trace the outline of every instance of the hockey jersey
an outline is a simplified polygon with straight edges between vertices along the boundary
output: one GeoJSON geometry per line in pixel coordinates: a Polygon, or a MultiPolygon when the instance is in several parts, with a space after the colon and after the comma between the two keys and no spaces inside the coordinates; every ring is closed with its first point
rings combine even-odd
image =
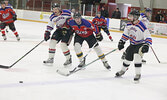
{"type": "Polygon", "coordinates": [[[13,15],[16,15],[15,11],[10,7],[6,7],[3,9],[4,8],[0,8],[0,20],[1,22],[10,23],[14,22],[13,19],[13,15]]]}
{"type": "Polygon", "coordinates": [[[96,35],[97,33],[98,35],[99,31],[97,26],[93,24],[89,21],[85,19],[81,19],[82,22],[79,26],[73,19],[68,22],[68,23],[72,29],[73,29],[75,33],[82,37],[87,37],[93,34],[94,31],[96,35]]]}
{"type": "Polygon", "coordinates": [[[135,45],[143,43],[146,43],[151,45],[152,43],[152,39],[148,30],[144,24],[143,22],[139,21],[138,22],[138,23],[134,25],[130,22],[131,23],[128,23],[124,30],[124,32],[121,39],[124,41],[130,40],[130,44],[135,45]]]}
{"type": "Polygon", "coordinates": [[[102,26],[106,26],[107,24],[107,22],[103,16],[98,17],[97,15],[94,19],[93,17],[92,23],[98,26],[98,27],[102,26]]]}
{"type": "Polygon", "coordinates": [[[148,17],[143,13],[141,13],[139,19],[141,21],[146,25],[147,28],[149,24],[150,23],[148,17]]]}
{"type": "Polygon", "coordinates": [[[47,31],[52,31],[53,30],[55,25],[56,25],[56,28],[62,28],[66,27],[67,28],[68,27],[66,23],[66,20],[70,18],[71,18],[71,12],[68,10],[62,10],[61,14],[57,16],[57,15],[54,14],[56,13],[52,13],[50,17],[50,20],[47,26],[47,31]]]}

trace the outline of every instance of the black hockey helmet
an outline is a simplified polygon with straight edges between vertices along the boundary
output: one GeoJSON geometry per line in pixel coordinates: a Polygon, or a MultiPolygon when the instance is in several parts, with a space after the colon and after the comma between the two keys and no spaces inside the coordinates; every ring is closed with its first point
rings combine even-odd
{"type": "Polygon", "coordinates": [[[129,14],[135,16],[133,15],[137,16],[140,16],[140,12],[137,10],[132,10],[129,14]]]}
{"type": "Polygon", "coordinates": [[[52,9],[57,7],[60,8],[60,5],[56,3],[55,2],[52,6],[52,9]]]}
{"type": "Polygon", "coordinates": [[[81,14],[79,12],[75,12],[73,16],[74,20],[76,18],[81,18],[81,14]]]}
{"type": "Polygon", "coordinates": [[[135,21],[136,19],[137,21],[140,15],[140,12],[137,10],[133,10],[129,13],[128,17],[133,16],[133,20],[135,21]]]}

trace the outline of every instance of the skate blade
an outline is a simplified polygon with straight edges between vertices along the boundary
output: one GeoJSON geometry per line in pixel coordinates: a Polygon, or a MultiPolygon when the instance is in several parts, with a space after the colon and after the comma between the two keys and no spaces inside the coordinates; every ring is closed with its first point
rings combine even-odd
{"type": "Polygon", "coordinates": [[[134,80],[134,84],[139,84],[140,82],[140,80],[134,80]]]}
{"type": "Polygon", "coordinates": [[[70,67],[73,65],[71,64],[67,64],[69,65],[64,65],[65,68],[70,67]]]}
{"type": "Polygon", "coordinates": [[[46,66],[53,66],[53,63],[42,63],[46,66]]]}

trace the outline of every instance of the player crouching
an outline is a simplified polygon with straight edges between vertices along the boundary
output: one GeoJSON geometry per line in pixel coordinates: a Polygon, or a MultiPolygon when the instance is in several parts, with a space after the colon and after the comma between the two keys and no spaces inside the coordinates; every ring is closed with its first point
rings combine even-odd
{"type": "Polygon", "coordinates": [[[20,38],[17,31],[16,30],[14,23],[15,20],[17,20],[17,15],[16,14],[11,7],[6,7],[5,2],[3,1],[1,2],[0,15],[0,22],[1,20],[0,26],[2,34],[3,39],[6,40],[7,38],[6,39],[5,28],[6,26],[10,26],[8,27],[12,30],[16,37],[19,42],[20,38]]]}
{"type": "Polygon", "coordinates": [[[119,77],[125,74],[125,73],[130,65],[130,64],[134,59],[135,72],[136,76],[135,74],[134,81],[136,82],[140,80],[141,76],[142,59],[143,53],[147,53],[149,49],[149,45],[152,45],[152,39],[148,30],[144,24],[143,23],[143,22],[138,20],[140,14],[138,10],[135,10],[131,11],[128,17],[128,18],[131,22],[127,24],[127,25],[124,30],[124,32],[121,39],[120,40],[118,44],[118,49],[120,50],[124,48],[124,45],[127,40],[130,40],[130,45],[127,47],[126,52],[125,60],[123,61],[123,65],[120,71],[116,73],[116,76],[119,77]]]}
{"type": "Polygon", "coordinates": [[[80,65],[79,63],[78,67],[81,68],[85,66],[85,59],[83,57],[83,53],[81,49],[83,42],[86,41],[88,43],[89,47],[89,48],[93,48],[98,56],[102,61],[105,68],[109,70],[111,69],[109,68],[111,68],[106,59],[104,54],[101,49],[93,33],[94,33],[98,34],[99,32],[97,26],[95,26],[90,22],[82,18],[80,13],[79,12],[75,12],[73,18],[75,19],[70,20],[68,23],[72,28],[73,29],[75,34],[74,41],[74,47],[76,54],[80,61],[80,65]]]}

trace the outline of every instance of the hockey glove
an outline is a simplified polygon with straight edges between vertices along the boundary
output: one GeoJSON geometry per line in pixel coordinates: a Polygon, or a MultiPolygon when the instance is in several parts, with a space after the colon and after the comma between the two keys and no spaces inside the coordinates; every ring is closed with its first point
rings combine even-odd
{"type": "Polygon", "coordinates": [[[142,52],[143,53],[147,53],[149,51],[149,47],[148,44],[144,44],[142,47],[141,53],[142,52]]]}
{"type": "Polygon", "coordinates": [[[62,28],[62,33],[64,37],[67,33],[67,29],[66,28],[62,28]]]}
{"type": "Polygon", "coordinates": [[[17,15],[13,15],[13,19],[14,21],[17,20],[17,15]]]}
{"type": "Polygon", "coordinates": [[[125,42],[122,40],[120,40],[118,44],[118,49],[120,50],[124,48],[124,46],[125,42]]]}
{"type": "Polygon", "coordinates": [[[50,32],[49,31],[45,31],[44,38],[45,42],[46,41],[50,39],[50,32]]]}
{"type": "Polygon", "coordinates": [[[103,35],[102,37],[101,33],[97,33],[99,34],[96,34],[96,38],[98,41],[102,41],[103,39],[103,35]]]}

